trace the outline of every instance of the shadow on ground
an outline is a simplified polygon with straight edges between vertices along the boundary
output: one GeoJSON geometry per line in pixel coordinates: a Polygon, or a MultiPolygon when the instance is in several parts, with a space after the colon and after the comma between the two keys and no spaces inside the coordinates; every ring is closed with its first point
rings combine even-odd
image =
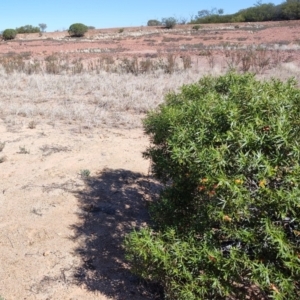
{"type": "Polygon", "coordinates": [[[130,273],[129,267],[124,257],[124,250],[122,246],[125,234],[136,228],[137,229],[145,226],[149,221],[149,216],[147,210],[147,206],[154,198],[158,196],[161,186],[156,182],[150,178],[137,173],[121,169],[115,170],[106,169],[97,176],[86,179],[85,182],[86,186],[84,190],[77,193],[79,201],[79,209],[80,223],[73,225],[74,234],[74,238],[80,246],[76,249],[76,253],[80,258],[82,263],[80,267],[76,269],[74,276],[76,284],[96,293],[99,292],[113,298],[119,300],[124,299],[162,299],[162,295],[161,288],[157,285],[148,283],[142,280],[130,273]]]}

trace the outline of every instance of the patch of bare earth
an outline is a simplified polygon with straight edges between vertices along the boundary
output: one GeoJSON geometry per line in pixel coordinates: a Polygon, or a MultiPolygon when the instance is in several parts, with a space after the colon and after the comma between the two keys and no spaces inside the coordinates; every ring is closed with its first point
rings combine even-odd
{"type": "Polygon", "coordinates": [[[48,125],[39,125],[34,130],[25,126],[16,132],[8,131],[2,121],[0,127],[0,137],[7,142],[2,152],[8,159],[0,165],[1,182],[0,199],[0,249],[1,253],[0,294],[7,299],[154,299],[157,291],[146,288],[136,277],[131,274],[124,258],[124,251],[122,246],[124,235],[134,228],[145,226],[149,219],[146,208],[148,193],[157,193],[159,187],[147,175],[149,163],[142,158],[141,154],[148,142],[140,129],[132,130],[103,129],[85,133],[75,133],[66,126],[58,129],[48,125]],[[87,178],[85,169],[91,172],[87,178]]]}
{"type": "Polygon", "coordinates": [[[256,72],[260,79],[275,76],[284,80],[293,74],[299,81],[299,44],[300,30],[299,21],[275,23],[201,25],[200,30],[193,30],[191,25],[179,26],[171,30],[147,27],[127,28],[121,33],[118,29],[90,30],[83,39],[70,38],[66,32],[20,35],[13,41],[0,41],[0,273],[0,295],[7,300],[24,299],[66,299],[71,300],[88,299],[160,299],[161,293],[159,286],[143,282],[130,273],[130,268],[125,259],[122,245],[125,234],[132,230],[146,226],[149,221],[147,206],[158,194],[161,186],[148,175],[149,162],[143,159],[142,153],[149,144],[148,138],[143,134],[141,120],[148,111],[158,106],[163,100],[164,94],[181,86],[195,81],[205,74],[222,74],[233,66],[242,72],[246,70],[245,59],[249,56],[250,70],[256,72]],[[52,63],[48,55],[54,55],[75,59],[68,70],[47,69],[47,63],[52,63]],[[145,63],[148,58],[154,60],[153,70],[142,72],[138,63],[145,63]],[[25,69],[20,57],[33,66],[38,61],[43,62],[42,67],[25,69]],[[90,60],[102,60],[95,68],[87,69],[90,60]],[[112,61],[113,70],[108,68],[107,61],[112,61]],[[126,62],[125,68],[119,68],[126,62]]]}
{"type": "Polygon", "coordinates": [[[181,25],[172,30],[159,27],[137,27],[125,28],[121,33],[118,28],[106,29],[97,29],[88,31],[84,38],[71,38],[67,31],[56,32],[37,34],[19,34],[15,40],[11,41],[2,41],[0,44],[0,53],[5,53],[12,52],[19,53],[30,52],[35,57],[41,57],[55,53],[67,53],[86,58],[96,56],[103,54],[112,54],[115,56],[126,56],[135,54],[143,56],[159,52],[168,53],[189,53],[196,56],[203,47],[221,47],[225,45],[233,44],[237,46],[254,45],[265,45],[292,46],[291,49],[298,49],[300,41],[300,20],[293,21],[251,23],[217,24],[201,24],[199,30],[193,30],[193,25],[181,25]]]}

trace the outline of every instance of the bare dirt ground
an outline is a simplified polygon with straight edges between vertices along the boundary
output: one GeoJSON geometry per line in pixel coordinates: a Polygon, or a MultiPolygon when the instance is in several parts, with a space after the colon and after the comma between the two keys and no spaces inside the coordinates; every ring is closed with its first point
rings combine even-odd
{"type": "Polygon", "coordinates": [[[2,121],[0,127],[1,140],[7,141],[3,152],[7,157],[7,161],[1,164],[0,217],[0,249],[1,253],[0,294],[7,299],[155,299],[154,295],[147,291],[129,271],[125,261],[122,246],[124,234],[130,230],[145,225],[149,218],[145,206],[149,190],[157,194],[158,186],[147,177],[149,163],[142,158],[141,154],[148,142],[141,130],[129,130],[105,129],[93,132],[75,134],[65,127],[58,129],[45,125],[30,129],[25,126],[16,132],[8,132],[2,121]],[[90,176],[85,178],[84,170],[90,170],[90,176]]]}
{"type": "MultiPolygon", "coordinates": [[[[143,160],[142,153],[149,144],[149,139],[143,133],[140,122],[146,111],[162,101],[156,93],[162,94],[172,89],[169,81],[176,81],[177,85],[195,80],[201,73],[182,74],[166,77],[155,75],[146,78],[148,85],[144,86],[134,74],[123,78],[125,88],[118,90],[122,83],[117,81],[117,74],[101,77],[77,77],[74,86],[64,77],[43,76],[39,77],[0,73],[1,86],[0,109],[0,143],[6,142],[0,154],[0,296],[7,300],[56,299],[78,300],[83,299],[159,299],[161,290],[140,280],[130,273],[122,245],[125,234],[146,225],[149,221],[147,206],[151,200],[157,196],[161,187],[149,175],[149,161],[143,160]],[[119,97],[131,105],[113,103],[113,99],[119,97]],[[129,126],[124,120],[126,116],[138,119],[129,126]],[[148,95],[158,100],[152,106],[147,104],[148,95]],[[116,123],[101,120],[104,111],[108,119],[116,118],[116,123]],[[140,99],[146,108],[135,107],[140,99]],[[112,75],[114,85],[104,80],[112,75]],[[93,122],[86,122],[87,117],[93,114],[93,122]],[[53,83],[57,77],[64,86],[60,86],[58,82],[53,83]],[[158,85],[164,86],[158,92],[158,85]]],[[[300,21],[295,22],[212,25],[201,25],[200,30],[193,30],[191,25],[179,26],[172,30],[157,28],[125,28],[121,34],[118,28],[89,31],[83,39],[71,39],[66,32],[20,35],[14,41],[0,42],[0,55],[29,53],[29,57],[40,59],[55,53],[67,54],[84,59],[96,58],[102,55],[125,57],[136,55],[143,57],[172,53],[180,55],[189,54],[195,59],[203,49],[214,47],[214,51],[229,44],[239,47],[263,44],[280,50],[287,56],[292,55],[294,66],[299,66],[300,21]]]]}
{"type": "Polygon", "coordinates": [[[265,45],[281,47],[284,49],[299,50],[300,44],[300,20],[294,21],[251,23],[217,24],[201,24],[199,30],[193,30],[193,25],[179,25],[171,30],[158,27],[133,27],[125,28],[121,33],[119,28],[90,30],[86,33],[84,38],[71,38],[67,31],[54,32],[38,34],[18,34],[15,40],[0,43],[0,53],[4,54],[9,52],[22,53],[28,52],[32,53],[34,57],[41,57],[49,55],[53,53],[68,53],[86,58],[101,54],[111,54],[122,57],[122,56],[137,55],[142,56],[160,53],[187,53],[198,55],[200,50],[204,47],[214,47],[216,48],[231,45],[241,46],[258,45],[265,45]]]}

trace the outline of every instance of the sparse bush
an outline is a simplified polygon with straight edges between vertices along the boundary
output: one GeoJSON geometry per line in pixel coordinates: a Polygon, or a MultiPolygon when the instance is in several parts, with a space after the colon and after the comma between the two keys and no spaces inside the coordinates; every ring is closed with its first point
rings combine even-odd
{"type": "Polygon", "coordinates": [[[172,54],[168,54],[167,58],[167,62],[164,69],[166,73],[170,74],[174,73],[177,67],[176,60],[176,56],[172,54]]]}
{"type": "Polygon", "coordinates": [[[37,124],[36,121],[33,120],[29,122],[28,127],[30,129],[35,129],[37,124]]]}
{"type": "Polygon", "coordinates": [[[168,17],[170,18],[166,18],[162,19],[162,25],[166,27],[167,29],[171,29],[174,28],[177,23],[177,20],[173,17],[168,17]]]}
{"type": "Polygon", "coordinates": [[[182,56],[183,67],[185,71],[186,70],[192,67],[192,60],[190,55],[186,55],[182,56]]]}
{"type": "Polygon", "coordinates": [[[68,31],[70,35],[76,37],[80,37],[84,36],[84,34],[88,31],[88,27],[85,25],[81,23],[75,23],[70,26],[68,31]]]}
{"type": "Polygon", "coordinates": [[[80,175],[82,179],[87,179],[90,175],[91,171],[90,173],[90,170],[86,169],[82,169],[80,172],[80,175]]]}
{"type": "Polygon", "coordinates": [[[120,28],[118,31],[118,33],[123,33],[124,32],[124,28],[120,28]]]}
{"type": "Polygon", "coordinates": [[[48,26],[44,23],[40,23],[39,26],[42,32],[45,32],[45,30],[47,27],[48,26]]]}
{"type": "Polygon", "coordinates": [[[127,58],[124,58],[121,63],[120,66],[122,71],[126,73],[131,73],[135,75],[138,75],[139,71],[139,65],[137,57],[133,57],[131,60],[127,58]]]}
{"type": "Polygon", "coordinates": [[[178,19],[177,18],[176,23],[180,25],[184,25],[187,24],[187,18],[183,17],[182,17],[178,19]]]}
{"type": "Polygon", "coordinates": [[[2,152],[5,146],[5,142],[0,142],[0,152],[2,152]]]}
{"type": "MultiPolygon", "coordinates": [[[[0,163],[2,163],[6,161],[7,159],[7,157],[5,156],[0,156],[0,163]]],[[[0,299],[1,300],[1,297],[0,299]]]]}
{"type": "Polygon", "coordinates": [[[160,26],[163,24],[159,21],[154,19],[153,20],[149,20],[147,23],[147,26],[160,26]]]}
{"type": "Polygon", "coordinates": [[[19,152],[17,153],[22,154],[30,154],[30,151],[24,146],[19,146],[19,152]]]}
{"type": "Polygon", "coordinates": [[[166,96],[166,102],[144,120],[145,132],[150,136],[152,144],[144,153],[145,157],[151,159],[153,174],[166,185],[158,201],[151,206],[151,213],[154,223],[154,227],[132,232],[126,239],[125,244],[128,258],[132,263],[133,271],[145,278],[159,281],[164,287],[166,298],[174,300],[219,299],[260,299],[293,300],[300,299],[300,187],[300,121],[300,91],[292,79],[285,83],[275,79],[262,82],[256,80],[253,74],[229,73],[220,77],[203,77],[198,83],[184,86],[179,94],[171,93],[166,96]]]}
{"type": "Polygon", "coordinates": [[[194,30],[198,31],[201,27],[200,25],[195,25],[191,28],[194,30]]]}
{"type": "Polygon", "coordinates": [[[81,58],[77,59],[74,59],[72,62],[72,74],[79,74],[83,72],[84,68],[84,66],[81,58]]]}
{"type": "Polygon", "coordinates": [[[4,40],[11,40],[15,38],[17,34],[17,31],[13,29],[7,29],[3,31],[2,36],[4,40]]]}
{"type": "Polygon", "coordinates": [[[140,61],[139,65],[140,67],[140,72],[143,73],[148,73],[154,69],[154,66],[152,61],[148,58],[145,60],[140,61]]]}

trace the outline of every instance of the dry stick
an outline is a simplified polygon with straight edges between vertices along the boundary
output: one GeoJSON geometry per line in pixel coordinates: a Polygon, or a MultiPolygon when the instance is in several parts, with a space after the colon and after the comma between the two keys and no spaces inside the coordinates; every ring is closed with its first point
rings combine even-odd
{"type": "Polygon", "coordinates": [[[12,248],[14,248],[13,244],[11,240],[7,234],[6,236],[8,239],[10,243],[12,248]]]}

